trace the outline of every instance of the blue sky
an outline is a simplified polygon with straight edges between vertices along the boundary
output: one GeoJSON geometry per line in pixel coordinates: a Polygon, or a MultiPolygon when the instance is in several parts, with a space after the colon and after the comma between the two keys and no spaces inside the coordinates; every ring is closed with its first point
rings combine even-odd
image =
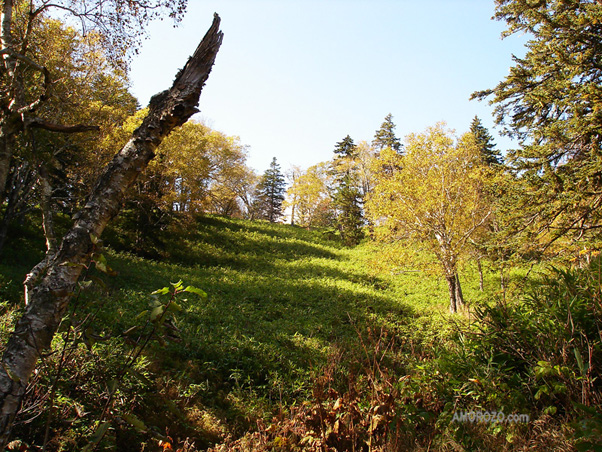
{"type": "Polygon", "coordinates": [[[249,165],[262,174],[275,156],[284,171],[295,165],[306,167],[332,158],[335,144],[348,134],[356,141],[371,140],[388,112],[393,115],[398,137],[421,131],[439,121],[444,121],[459,133],[467,130],[473,117],[477,114],[495,138],[501,150],[514,145],[506,139],[498,138],[487,102],[469,101],[471,92],[494,87],[508,72],[512,54],[523,55],[525,36],[514,36],[501,40],[504,24],[490,19],[494,12],[493,0],[189,0],[189,10],[182,23],[176,28],[168,21],[153,23],[149,29],[150,39],[146,40],[132,64],[132,90],[143,106],[147,104],[150,96],[170,86],[177,70],[182,67],[210,25],[214,11],[222,18],[224,41],[212,73],[203,92],[198,119],[229,135],[237,135],[249,148],[249,165]]]}

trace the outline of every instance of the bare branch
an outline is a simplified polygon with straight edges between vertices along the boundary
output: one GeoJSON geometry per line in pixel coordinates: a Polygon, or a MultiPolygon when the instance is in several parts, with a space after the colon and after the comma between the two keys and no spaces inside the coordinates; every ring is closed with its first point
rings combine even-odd
{"type": "Polygon", "coordinates": [[[63,125],[49,122],[44,120],[40,118],[33,118],[25,120],[25,127],[32,128],[37,128],[46,130],[54,132],[65,133],[77,133],[93,131],[100,131],[100,127],[92,125],[85,125],[81,124],[77,125],[63,125]]]}

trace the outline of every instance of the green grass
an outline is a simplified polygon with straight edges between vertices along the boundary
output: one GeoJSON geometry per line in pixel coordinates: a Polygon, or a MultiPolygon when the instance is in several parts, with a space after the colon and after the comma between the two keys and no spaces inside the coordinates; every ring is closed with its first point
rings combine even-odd
{"type": "MultiPolygon", "coordinates": [[[[175,318],[179,341],[152,342],[137,369],[147,376],[141,380],[129,374],[123,377],[115,413],[134,413],[158,435],[168,430],[175,439],[196,438],[198,448],[221,440],[227,434],[240,435],[260,419],[267,421],[282,410],[312,398],[316,380],[335,360],[342,390],[350,376],[363,370],[367,339],[384,335],[391,346],[386,361],[400,376],[407,374],[415,363],[437,358],[446,349],[454,326],[447,321],[448,294],[445,280],[437,275],[436,264],[422,253],[420,266],[405,262],[389,265],[384,255],[396,252],[367,242],[355,248],[345,248],[319,231],[309,231],[298,227],[215,217],[199,217],[194,220],[177,222],[157,238],[162,247],[150,253],[162,259],[144,259],[129,252],[120,226],[107,230],[105,257],[117,276],[90,273],[96,284],[77,298],[77,319],[93,314],[95,334],[111,338],[88,349],[82,345],[74,352],[59,385],[60,406],[65,418],[74,416],[73,407],[79,404],[87,415],[68,428],[54,423],[57,438],[62,438],[64,450],[80,447],[91,433],[92,420],[98,417],[109,386],[130,347],[121,333],[132,326],[146,322],[143,313],[152,301],[151,292],[179,280],[208,292],[206,300],[191,294],[179,302],[183,309],[175,318]],[[97,395],[81,395],[82,388],[97,395]]],[[[11,242],[0,267],[0,294],[7,305],[19,306],[21,296],[20,281],[41,256],[39,234],[25,229],[11,242]]],[[[466,300],[486,302],[495,300],[500,277],[488,271],[485,294],[479,292],[477,270],[468,265],[461,275],[466,300]]],[[[121,426],[108,436],[108,444],[118,444],[122,441],[147,441],[150,433],[132,433],[121,426]]],[[[20,431],[40,443],[44,416],[20,431]]],[[[53,379],[53,369],[49,362],[39,380],[47,387],[53,379]]],[[[1,331],[5,340],[14,317],[14,310],[7,314],[1,331]]]]}

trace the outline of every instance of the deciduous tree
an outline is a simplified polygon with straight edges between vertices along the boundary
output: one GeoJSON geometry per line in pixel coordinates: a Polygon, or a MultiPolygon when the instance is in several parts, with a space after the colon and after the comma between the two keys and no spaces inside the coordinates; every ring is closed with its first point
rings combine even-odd
{"type": "Polygon", "coordinates": [[[297,225],[308,228],[332,226],[335,219],[335,214],[330,195],[329,188],[332,184],[332,177],[328,163],[321,163],[310,167],[305,171],[300,173],[295,179],[289,188],[288,193],[287,206],[295,202],[294,217],[294,221],[297,225]]]}
{"type": "Polygon", "coordinates": [[[420,134],[411,134],[406,141],[406,155],[402,157],[390,148],[384,149],[376,163],[397,169],[378,181],[367,203],[366,209],[374,225],[377,237],[386,240],[409,239],[426,245],[436,256],[449,286],[450,311],[455,313],[462,300],[458,276],[458,263],[471,237],[485,222],[492,212],[484,196],[479,151],[472,134],[466,134],[458,139],[442,122],[420,134]]]}
{"type": "Polygon", "coordinates": [[[37,204],[43,209],[44,228],[49,242],[55,240],[51,236],[53,214],[57,209],[71,214],[81,201],[102,167],[119,148],[115,145],[105,151],[102,145],[103,140],[117,128],[136,110],[137,101],[127,90],[128,82],[125,73],[110,64],[98,35],[91,32],[85,37],[55,19],[41,18],[37,31],[28,45],[53,76],[51,97],[38,107],[39,117],[53,118],[54,124],[95,124],[88,133],[60,133],[33,126],[26,129],[15,142],[12,164],[7,185],[4,216],[0,224],[0,250],[5,239],[8,224],[37,204]],[[29,185],[22,183],[29,180],[29,185]]]}
{"type": "Polygon", "coordinates": [[[44,0],[3,0],[1,4],[0,32],[0,195],[4,192],[18,136],[26,129],[40,128],[56,132],[71,133],[86,130],[86,124],[68,125],[55,122],[48,117],[39,117],[40,108],[50,97],[54,77],[46,63],[36,51],[35,41],[41,25],[50,15],[59,16],[65,21],[81,26],[85,32],[94,32],[100,39],[104,49],[116,66],[127,67],[128,56],[135,51],[148,21],[163,14],[168,14],[178,20],[183,15],[187,0],[88,0],[81,1],[63,0],[52,1],[44,0]]]}

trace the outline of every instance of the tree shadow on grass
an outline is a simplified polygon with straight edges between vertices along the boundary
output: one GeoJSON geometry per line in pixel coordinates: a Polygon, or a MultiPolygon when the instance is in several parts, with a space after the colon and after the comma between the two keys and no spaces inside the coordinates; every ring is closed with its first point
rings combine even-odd
{"type": "MultiPolygon", "coordinates": [[[[158,288],[167,283],[166,276],[172,281],[182,278],[185,282],[201,288],[209,294],[207,301],[190,297],[185,305],[186,312],[177,318],[184,342],[169,345],[169,361],[173,363],[195,362],[196,375],[187,377],[197,381],[211,381],[211,389],[202,396],[203,404],[211,406],[213,400],[221,410],[231,411],[228,416],[248,416],[243,407],[238,406],[223,394],[239,391],[252,393],[261,400],[283,398],[289,403],[297,397],[307,396],[311,388],[313,375],[328,362],[328,357],[337,351],[352,357],[362,353],[357,332],[382,324],[393,317],[401,322],[415,315],[413,309],[384,291],[385,283],[356,269],[340,269],[321,258],[311,262],[303,259],[285,269],[283,260],[260,268],[208,268],[186,269],[145,261],[139,263],[141,269],[123,255],[115,266],[120,272],[119,279],[131,282],[143,275],[147,288],[149,280],[163,281],[153,287],[158,288]],[[177,276],[170,273],[174,270],[181,270],[177,276]]],[[[131,315],[144,308],[143,301],[131,315]]],[[[158,360],[164,352],[157,348],[158,360]]]]}

